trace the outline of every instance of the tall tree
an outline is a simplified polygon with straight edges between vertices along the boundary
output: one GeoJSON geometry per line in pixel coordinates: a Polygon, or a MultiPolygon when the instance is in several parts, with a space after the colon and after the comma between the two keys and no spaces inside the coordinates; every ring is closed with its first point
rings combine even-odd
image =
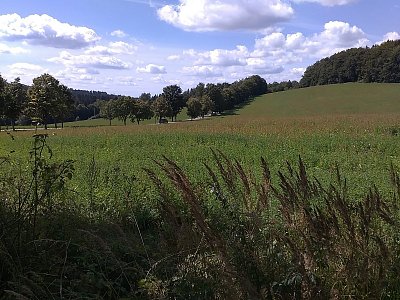
{"type": "Polygon", "coordinates": [[[51,118],[55,119],[60,104],[59,100],[62,89],[60,85],[59,81],[52,76],[48,74],[45,74],[33,79],[33,84],[28,90],[28,97],[29,97],[26,109],[26,113],[31,119],[42,123],[47,130],[47,125],[51,118]]]}
{"type": "Polygon", "coordinates": [[[167,101],[163,95],[159,97],[153,102],[153,109],[155,116],[157,116],[159,119],[159,123],[161,123],[162,118],[166,117],[170,115],[171,115],[172,109],[170,102],[167,101]]]}
{"type": "Polygon", "coordinates": [[[222,91],[222,85],[219,85],[211,84],[210,83],[206,85],[206,95],[208,95],[213,103],[213,108],[216,112],[221,113],[224,111],[225,107],[224,96],[223,98],[222,91]]]}
{"type": "Polygon", "coordinates": [[[125,126],[127,120],[129,116],[133,114],[136,108],[135,102],[134,99],[128,96],[120,96],[115,100],[113,101],[114,109],[113,107],[114,112],[114,116],[123,121],[125,126]]]}
{"type": "Polygon", "coordinates": [[[201,114],[202,118],[211,111],[213,110],[213,103],[211,99],[208,95],[203,95],[201,98],[200,103],[201,101],[201,114]]]}
{"type": "Polygon", "coordinates": [[[115,106],[114,104],[116,100],[99,100],[98,103],[100,110],[100,117],[105,119],[109,120],[109,124],[110,126],[112,125],[112,121],[115,117],[115,106]]]}
{"type": "Polygon", "coordinates": [[[15,131],[15,122],[21,114],[24,107],[27,101],[27,93],[25,88],[20,82],[20,78],[16,78],[14,81],[6,85],[5,92],[5,117],[11,120],[12,129],[15,131]]]}
{"type": "Polygon", "coordinates": [[[2,125],[4,118],[5,120],[5,110],[6,96],[6,92],[5,90],[7,82],[3,79],[1,75],[0,76],[0,132],[1,130],[2,125]]]}
{"type": "Polygon", "coordinates": [[[171,108],[171,115],[172,121],[176,120],[176,118],[179,113],[185,105],[185,104],[182,93],[182,89],[177,85],[171,85],[163,88],[163,96],[166,101],[170,104],[171,108]]]}
{"type": "Polygon", "coordinates": [[[187,106],[187,114],[192,120],[200,116],[202,111],[202,105],[201,100],[197,99],[199,98],[192,97],[188,99],[187,106]]]}
{"type": "Polygon", "coordinates": [[[137,124],[139,125],[141,121],[151,119],[154,115],[154,113],[152,109],[150,101],[146,100],[139,99],[136,103],[136,108],[134,112],[131,116],[131,120],[133,123],[136,119],[137,124]]]}
{"type": "Polygon", "coordinates": [[[64,85],[60,84],[58,90],[57,89],[56,101],[56,105],[54,108],[53,116],[55,124],[56,129],[57,127],[57,121],[61,122],[62,128],[64,127],[64,123],[67,118],[71,116],[73,108],[74,108],[74,101],[72,97],[72,95],[69,88],[64,85]]]}

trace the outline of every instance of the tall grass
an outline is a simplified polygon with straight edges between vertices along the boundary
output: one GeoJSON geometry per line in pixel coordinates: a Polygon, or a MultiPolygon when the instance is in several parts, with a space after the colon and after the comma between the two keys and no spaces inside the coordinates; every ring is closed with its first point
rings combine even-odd
{"type": "Polygon", "coordinates": [[[400,266],[398,237],[399,218],[398,209],[400,186],[399,174],[393,165],[387,177],[392,185],[392,197],[385,197],[374,184],[359,198],[350,197],[348,191],[351,187],[336,167],[333,173],[335,179],[326,184],[309,175],[304,162],[300,159],[296,167],[288,163],[285,171],[271,172],[266,160],[261,158],[259,171],[247,168],[239,161],[220,151],[212,151],[202,169],[208,175],[206,180],[198,181],[172,160],[166,157],[144,170],[152,184],[147,179],[126,176],[118,167],[104,168],[92,159],[80,189],[73,188],[74,161],[55,161],[49,150],[46,136],[37,135],[32,146],[29,168],[22,168],[4,161],[9,171],[2,174],[0,207],[1,233],[0,237],[1,297],[24,299],[121,299],[339,299],[343,298],[364,299],[395,298],[399,295],[397,270],[400,266]]]}

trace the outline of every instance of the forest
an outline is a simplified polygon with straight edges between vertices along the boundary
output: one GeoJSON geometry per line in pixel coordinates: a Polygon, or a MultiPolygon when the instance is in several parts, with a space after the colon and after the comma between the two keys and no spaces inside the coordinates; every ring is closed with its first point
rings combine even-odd
{"type": "Polygon", "coordinates": [[[395,41],[388,41],[380,45],[376,45],[370,48],[354,48],[343,51],[323,59],[308,67],[305,72],[300,82],[301,87],[306,87],[318,85],[335,84],[351,82],[360,82],[369,83],[373,82],[382,83],[396,83],[400,82],[400,40],[395,41]]]}

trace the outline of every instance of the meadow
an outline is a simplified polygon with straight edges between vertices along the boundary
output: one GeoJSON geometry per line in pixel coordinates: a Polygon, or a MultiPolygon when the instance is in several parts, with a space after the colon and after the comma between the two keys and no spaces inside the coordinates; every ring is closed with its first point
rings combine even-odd
{"type": "MultiPolygon", "coordinates": [[[[252,246],[232,244],[230,240],[224,241],[233,256],[222,264],[229,270],[229,261],[243,258],[240,251],[257,251],[252,247],[266,238],[264,229],[255,234],[253,224],[250,231],[231,233],[229,227],[238,222],[247,228],[249,220],[235,213],[242,204],[234,200],[224,213],[220,212],[221,207],[213,202],[216,182],[205,165],[220,170],[216,177],[225,181],[225,188],[229,190],[229,172],[237,172],[244,184],[243,176],[252,182],[261,182],[266,179],[261,157],[265,159],[271,174],[271,185],[285,187],[285,182],[278,172],[291,172],[286,168],[288,163],[296,168],[300,157],[307,170],[311,195],[314,191],[312,178],[316,178],[328,192],[330,184],[337,183],[337,166],[347,181],[346,198],[349,203],[358,203],[375,184],[382,198],[393,198],[393,174],[390,166],[400,170],[400,84],[345,84],[293,90],[260,96],[242,107],[224,115],[187,122],[182,114],[179,122],[171,124],[137,124],[106,126],[107,120],[94,120],[68,124],[64,129],[39,131],[48,135],[46,141],[53,154],[49,162],[58,162],[68,159],[73,160],[74,170],[72,178],[68,183],[67,194],[75,199],[75,204],[93,217],[89,223],[95,223],[101,220],[114,221],[138,244],[129,250],[139,255],[141,272],[131,270],[138,280],[127,280],[133,290],[141,290],[138,297],[162,298],[163,293],[182,299],[208,299],[212,293],[223,293],[210,277],[204,282],[196,270],[196,264],[209,267],[201,271],[215,275],[215,259],[224,259],[225,252],[217,235],[210,234],[208,229],[202,227],[202,214],[184,201],[191,193],[184,179],[187,175],[196,192],[200,191],[205,199],[203,212],[210,227],[231,234],[232,239],[243,234],[252,246]],[[173,247],[167,237],[159,240],[156,228],[172,228],[172,232],[179,229],[168,223],[179,208],[182,222],[191,228],[173,247]],[[143,265],[155,263],[179,252],[182,247],[191,253],[177,262],[168,262],[168,275],[161,270],[152,277],[146,276],[143,265]],[[169,199],[176,205],[171,208],[166,204],[160,209],[158,205],[169,199]],[[220,254],[219,258],[208,256],[210,247],[220,254]],[[128,219],[133,222],[129,230],[122,226],[128,219]],[[154,255],[142,252],[141,244],[145,245],[154,255]],[[162,250],[156,247],[157,242],[169,246],[162,250]],[[164,156],[176,163],[166,166],[164,156]],[[196,289],[185,286],[191,279],[196,289]],[[179,284],[170,279],[174,276],[181,278],[179,284]],[[163,190],[164,182],[169,192],[163,190]],[[189,273],[193,278],[184,277],[189,273]],[[163,217],[167,213],[169,221],[163,217]],[[204,234],[195,234],[199,230],[204,234]],[[193,222],[198,226],[191,227],[193,222]]],[[[33,131],[17,131],[10,134],[0,132],[0,157],[6,157],[10,163],[2,164],[2,175],[30,170],[29,163],[33,140],[33,131]]],[[[272,280],[264,298],[274,297],[274,293],[294,297],[311,297],[315,291],[307,290],[312,284],[305,279],[305,271],[291,272],[289,258],[276,268],[289,271],[276,277],[264,272],[261,276],[265,281],[272,280]]],[[[253,289],[248,287],[247,278],[257,286],[258,294],[265,286],[242,274],[232,277],[238,282],[237,298],[246,299],[245,290],[251,295],[253,289]]],[[[391,283],[386,282],[377,284],[377,290],[357,290],[355,281],[336,289],[367,297],[382,292],[381,286],[388,287],[391,283]]],[[[103,295],[122,296],[124,292],[105,280],[103,295]]],[[[112,243],[100,234],[116,234],[114,229],[100,229],[96,227],[90,232],[104,239],[103,243],[112,243]]],[[[337,275],[329,268],[318,274],[328,283],[337,275]]],[[[100,267],[102,276],[116,281],[115,277],[100,267]]],[[[265,228],[270,228],[270,219],[262,215],[265,228]]],[[[260,257],[255,260],[268,264],[261,250],[260,257]]],[[[366,242],[365,246],[373,253],[377,249],[366,242]]],[[[320,190],[310,198],[318,198],[325,190],[320,190]]],[[[74,288],[72,283],[68,290],[73,297],[74,288]]],[[[346,218],[337,227],[345,228],[346,218]]],[[[319,290],[322,295],[336,292],[319,290]]],[[[275,199],[280,199],[278,191],[274,191],[275,199]]],[[[298,230],[312,230],[304,227],[294,227],[298,230]]],[[[383,221],[373,218],[375,225],[383,221]]],[[[267,248],[270,256],[275,248],[267,248]]],[[[256,189],[249,194],[254,195],[260,192],[256,189]]],[[[282,247],[286,256],[289,248],[282,247]]],[[[225,278],[228,286],[233,283],[225,278]]],[[[290,233],[293,227],[285,228],[290,233]]]]}
{"type": "MultiPolygon", "coordinates": [[[[400,167],[400,151],[398,134],[400,130],[400,84],[345,84],[294,90],[261,96],[242,108],[223,116],[194,121],[185,121],[184,112],[180,115],[178,124],[153,125],[153,119],[142,125],[131,124],[124,126],[116,120],[114,126],[106,126],[108,121],[103,119],[67,123],[63,130],[48,129],[48,143],[54,153],[55,159],[71,159],[76,161],[75,185],[79,185],[87,167],[94,159],[100,168],[121,168],[125,174],[142,177],[142,168],[154,166],[153,160],[158,160],[164,155],[175,161],[192,175],[195,180],[202,181],[205,171],[201,164],[211,162],[211,149],[223,151],[228,157],[237,159],[249,168],[257,164],[263,156],[275,173],[284,167],[287,161],[295,163],[300,155],[309,168],[311,173],[329,182],[333,167],[338,164],[357,192],[363,191],[374,182],[385,189],[388,183],[387,171],[391,163],[400,167]]],[[[13,151],[12,157],[27,161],[32,143],[32,131],[13,132],[14,141],[3,133],[0,142],[0,156],[6,155],[9,151],[13,151]]]]}

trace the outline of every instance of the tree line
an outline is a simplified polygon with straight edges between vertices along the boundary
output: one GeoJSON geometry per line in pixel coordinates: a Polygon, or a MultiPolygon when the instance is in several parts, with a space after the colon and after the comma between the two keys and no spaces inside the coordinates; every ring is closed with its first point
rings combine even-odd
{"type": "Polygon", "coordinates": [[[400,82],[400,40],[395,41],[388,41],[382,44],[364,48],[354,48],[343,51],[323,59],[308,67],[305,72],[300,82],[301,87],[305,87],[319,85],[334,84],[350,82],[363,82],[368,83],[372,82],[385,83],[396,83],[400,82]]]}
{"type": "Polygon", "coordinates": [[[58,122],[62,124],[72,111],[74,103],[69,89],[64,85],[60,84],[60,82],[49,74],[45,74],[33,79],[33,85],[28,88],[20,83],[20,79],[16,78],[13,82],[9,83],[0,76],[0,130],[2,124],[11,124],[14,131],[16,120],[22,116],[22,115],[34,122],[43,124],[46,129],[48,123],[54,123],[57,128],[58,122]]]}
{"type": "Polygon", "coordinates": [[[164,87],[161,94],[153,96],[149,93],[144,93],[137,98],[126,96],[116,96],[101,92],[71,90],[49,74],[44,74],[32,80],[33,84],[29,87],[20,83],[20,79],[16,78],[13,82],[9,83],[0,76],[0,125],[11,125],[14,131],[16,122],[28,124],[32,121],[37,124],[43,124],[45,128],[51,123],[63,125],[65,121],[69,121],[100,117],[108,120],[111,126],[113,119],[121,119],[126,126],[128,120],[140,124],[141,121],[155,117],[161,124],[167,117],[176,122],[178,114],[187,106],[187,115],[192,119],[205,116],[211,113],[221,113],[245,102],[254,97],[267,93],[269,87],[264,79],[256,75],[237,81],[231,84],[227,83],[209,84],[200,83],[194,88],[183,92],[179,85],[171,85],[164,87]],[[95,96],[101,96],[93,102],[95,96]]]}

